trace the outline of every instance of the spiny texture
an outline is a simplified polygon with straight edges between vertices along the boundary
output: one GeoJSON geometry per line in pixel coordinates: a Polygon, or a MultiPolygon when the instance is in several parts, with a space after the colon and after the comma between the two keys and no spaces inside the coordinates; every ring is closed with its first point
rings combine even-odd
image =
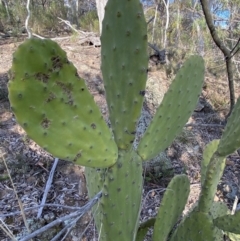
{"type": "MultiPolygon", "coordinates": [[[[105,175],[105,180],[103,186],[103,195],[98,210],[100,217],[95,220],[100,234],[100,240],[109,241],[130,241],[134,240],[137,231],[141,200],[142,186],[142,162],[140,157],[133,151],[119,151],[119,156],[116,164],[108,169],[105,175]]],[[[89,188],[90,196],[91,198],[94,194],[94,188],[89,188]]],[[[87,175],[87,182],[91,184],[92,175],[87,175]]],[[[95,190],[95,192],[99,190],[95,190]]]]}
{"type": "Polygon", "coordinates": [[[225,156],[226,156],[236,151],[240,146],[240,98],[239,98],[236,103],[232,112],[229,118],[219,145],[218,151],[220,155],[225,156]]]}
{"type": "Polygon", "coordinates": [[[180,175],[174,177],[169,184],[162,200],[161,203],[160,209],[159,209],[155,224],[154,226],[153,241],[164,241],[168,239],[168,236],[173,227],[177,222],[184,209],[185,205],[187,201],[190,189],[190,185],[188,177],[185,175],[180,175]]]}
{"type": "Polygon", "coordinates": [[[214,224],[215,225],[219,228],[225,231],[237,234],[240,234],[240,211],[238,211],[233,215],[227,215],[219,217],[213,220],[214,224]]]}
{"type": "Polygon", "coordinates": [[[204,150],[203,155],[203,159],[201,165],[201,181],[202,187],[205,181],[206,174],[209,163],[211,159],[211,158],[216,151],[218,147],[219,141],[220,140],[214,140],[208,144],[204,150]]]}
{"type": "Polygon", "coordinates": [[[212,205],[211,210],[210,210],[212,218],[215,219],[217,218],[225,215],[228,214],[229,211],[227,205],[225,203],[221,202],[213,202],[212,205]]]}
{"type": "MultiPolygon", "coordinates": [[[[211,214],[211,218],[214,219],[218,217],[220,217],[226,215],[228,212],[228,208],[226,204],[221,202],[213,202],[212,205],[210,212],[211,214]]],[[[223,241],[223,231],[220,229],[216,227],[215,228],[216,231],[215,236],[215,241],[223,241]]]]}
{"type": "Polygon", "coordinates": [[[165,95],[162,102],[159,107],[151,123],[147,129],[145,134],[140,142],[137,150],[143,160],[147,160],[156,156],[160,152],[165,150],[169,146],[176,136],[178,134],[179,134],[185,124],[196,106],[198,98],[201,92],[201,89],[204,78],[204,63],[203,59],[199,56],[191,56],[184,64],[182,68],[178,72],[175,79],[171,85],[168,91],[165,95]]]}
{"type": "Polygon", "coordinates": [[[184,219],[180,224],[175,231],[173,235],[170,239],[170,241],[215,241],[215,237],[216,231],[211,220],[211,219],[208,214],[195,211],[192,211],[189,216],[184,219]]]}
{"type": "MultiPolygon", "coordinates": [[[[210,163],[209,161],[208,167],[206,172],[204,184],[203,183],[199,201],[199,210],[203,212],[209,212],[214,199],[215,194],[217,189],[217,185],[223,173],[223,171],[225,167],[225,157],[221,156],[220,157],[216,151],[211,158],[210,163]]],[[[215,148],[214,145],[211,147],[215,148]]]]}
{"type": "Polygon", "coordinates": [[[135,132],[136,126],[141,110],[144,97],[147,74],[148,61],[147,48],[147,28],[143,11],[142,6],[138,0],[109,0],[106,6],[101,39],[101,51],[102,63],[101,67],[106,93],[107,102],[110,115],[110,119],[116,143],[120,149],[127,149],[131,147],[135,137],[135,132]]]}
{"type": "Polygon", "coordinates": [[[49,152],[55,156],[63,159],[73,161],[80,165],[99,167],[106,167],[112,165],[116,162],[117,154],[117,147],[113,140],[112,136],[84,82],[78,75],[76,68],[68,60],[65,52],[54,42],[50,40],[29,39],[22,44],[13,55],[12,78],[9,84],[9,97],[11,105],[18,122],[25,130],[30,138],[49,152]]]}
{"type": "MultiPolygon", "coordinates": [[[[108,169],[100,168],[96,168],[86,167],[85,170],[85,176],[87,181],[86,184],[88,192],[90,196],[90,198],[94,197],[96,194],[103,190],[103,187],[107,170],[108,169]]],[[[99,207],[100,209],[99,203],[92,208],[92,213],[94,216],[94,220],[98,230],[102,229],[101,228],[100,226],[101,224],[101,215],[99,215],[99,207]]]]}

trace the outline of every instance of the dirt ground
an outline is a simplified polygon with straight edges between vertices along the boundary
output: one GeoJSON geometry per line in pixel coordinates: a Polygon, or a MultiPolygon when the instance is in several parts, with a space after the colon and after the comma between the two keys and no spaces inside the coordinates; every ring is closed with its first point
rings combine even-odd
{"type": "MultiPolygon", "coordinates": [[[[200,168],[203,150],[207,143],[214,139],[220,138],[223,130],[225,117],[229,108],[228,86],[226,78],[218,79],[210,75],[206,75],[204,87],[198,104],[187,124],[193,124],[185,128],[168,149],[153,160],[143,165],[145,178],[141,216],[142,221],[156,215],[164,191],[173,175],[183,173],[187,174],[191,182],[191,191],[185,213],[197,200],[200,190],[200,168]]],[[[3,161],[3,157],[6,162],[19,198],[24,208],[36,206],[40,204],[48,177],[53,163],[54,158],[29,139],[21,127],[17,124],[14,116],[11,111],[7,96],[6,87],[8,80],[8,71],[11,66],[12,54],[20,43],[9,39],[0,41],[0,88],[1,92],[0,99],[0,152],[2,156],[0,160],[0,215],[7,214],[19,211],[19,205],[14,190],[3,161]]],[[[58,42],[67,53],[69,58],[77,68],[80,76],[85,79],[88,87],[107,122],[108,112],[104,94],[104,90],[100,68],[100,48],[92,46],[82,46],[77,41],[70,38],[58,42]]],[[[47,203],[78,207],[84,205],[88,200],[84,174],[84,168],[65,161],[60,160],[56,170],[51,188],[47,198],[47,203]]],[[[164,69],[149,72],[145,100],[141,118],[138,126],[137,139],[143,134],[171,81],[166,76],[164,69]]],[[[234,201],[240,192],[240,155],[236,152],[227,158],[227,165],[214,200],[225,201],[231,210],[234,201]]],[[[31,232],[61,216],[66,215],[70,211],[62,207],[46,207],[43,211],[42,219],[36,220],[37,209],[26,212],[26,217],[31,232]]],[[[75,240],[92,241],[97,240],[97,234],[90,211],[79,220],[67,240],[75,240]]],[[[21,213],[15,215],[1,218],[16,237],[20,237],[27,233],[21,213]]],[[[40,238],[36,238],[32,240],[49,240],[63,227],[58,226],[40,238]]],[[[11,240],[0,229],[0,240],[4,241],[11,240]]],[[[240,96],[239,83],[236,83],[236,97],[240,96]]],[[[150,240],[151,231],[146,239],[150,240]]],[[[155,64],[150,62],[150,66],[155,64]]]]}

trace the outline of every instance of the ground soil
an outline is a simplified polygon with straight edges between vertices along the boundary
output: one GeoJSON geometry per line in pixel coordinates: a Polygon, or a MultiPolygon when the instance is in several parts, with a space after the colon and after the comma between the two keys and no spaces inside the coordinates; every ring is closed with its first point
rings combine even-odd
{"type": "MultiPolygon", "coordinates": [[[[217,79],[210,75],[206,75],[204,87],[198,104],[187,124],[193,124],[183,129],[182,133],[176,138],[171,146],[161,155],[144,165],[144,173],[145,178],[141,219],[145,220],[156,215],[159,206],[166,187],[173,175],[183,173],[187,174],[191,183],[191,190],[185,214],[197,200],[200,192],[200,168],[203,149],[211,140],[220,138],[224,127],[225,119],[229,109],[229,96],[226,78],[217,79]]],[[[7,95],[8,70],[11,68],[12,54],[21,42],[11,39],[1,39],[0,45],[0,103],[0,215],[19,211],[19,205],[11,182],[8,176],[3,159],[7,163],[17,194],[24,208],[36,206],[40,204],[48,177],[53,163],[54,158],[29,139],[24,131],[17,123],[11,110],[7,95]]],[[[100,48],[87,45],[83,46],[76,40],[69,39],[57,41],[67,53],[69,59],[77,67],[79,75],[85,79],[88,87],[106,120],[108,119],[108,113],[100,68],[100,48]]],[[[61,159],[54,174],[53,182],[47,199],[47,203],[75,206],[83,206],[88,200],[84,174],[84,168],[65,161],[61,159]]],[[[148,78],[148,86],[146,90],[146,97],[142,114],[143,127],[139,126],[138,135],[142,134],[146,128],[171,81],[166,76],[164,69],[151,68],[148,78]]],[[[218,188],[215,201],[224,201],[231,210],[235,198],[240,194],[240,155],[236,152],[228,157],[225,171],[218,188]]],[[[42,220],[36,219],[37,210],[26,211],[26,218],[32,231],[70,212],[60,207],[48,207],[43,210],[42,220]]],[[[90,211],[76,224],[72,232],[66,240],[97,240],[97,234],[90,211]]],[[[16,237],[23,236],[26,231],[22,215],[9,216],[2,219],[16,237]]],[[[50,236],[57,232],[61,226],[51,230],[53,232],[32,240],[51,240],[50,236]]],[[[0,241],[10,240],[0,229],[0,241]]],[[[236,97],[240,96],[240,85],[236,82],[236,97]]],[[[150,240],[151,233],[150,231],[146,240],[150,240]]],[[[150,62],[149,66],[153,67],[154,63],[150,62]]]]}

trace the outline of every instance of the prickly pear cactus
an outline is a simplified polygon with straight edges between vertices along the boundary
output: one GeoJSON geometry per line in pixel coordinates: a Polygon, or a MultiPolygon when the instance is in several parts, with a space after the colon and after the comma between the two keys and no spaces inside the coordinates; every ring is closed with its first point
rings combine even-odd
{"type": "Polygon", "coordinates": [[[204,213],[193,210],[195,211],[191,212],[189,216],[185,218],[185,219],[177,228],[173,234],[170,240],[171,241],[214,241],[215,239],[215,235],[216,231],[209,214],[204,213]]]}
{"type": "MultiPolygon", "coordinates": [[[[145,90],[148,63],[147,46],[147,33],[143,10],[139,0],[108,0],[106,7],[101,39],[102,44],[101,55],[103,76],[113,136],[105,123],[84,82],[78,75],[76,69],[67,59],[66,54],[57,44],[50,40],[29,39],[18,48],[13,59],[12,78],[9,84],[10,102],[17,119],[29,136],[44,148],[55,156],[67,160],[74,161],[78,164],[86,166],[86,172],[87,186],[90,198],[98,192],[102,191],[102,198],[99,205],[95,207],[95,220],[99,233],[99,241],[134,241],[137,233],[141,206],[142,182],[142,161],[146,161],[155,156],[172,142],[190,116],[195,107],[200,92],[204,77],[204,66],[203,59],[198,56],[192,56],[185,64],[176,77],[138,147],[137,151],[133,149],[132,144],[135,138],[136,126],[142,107],[145,90]]],[[[175,177],[165,197],[157,219],[154,236],[154,240],[158,240],[159,235],[165,240],[169,232],[179,216],[184,206],[189,190],[189,183],[185,176],[175,177]],[[165,213],[168,207],[172,212],[170,216],[165,213]],[[166,225],[161,222],[162,216],[166,221],[166,225]]],[[[212,234],[212,224],[205,213],[195,214],[184,224],[188,229],[191,222],[197,226],[207,221],[205,227],[196,227],[191,232],[190,238],[196,238],[194,231],[207,233],[211,238],[212,234]]],[[[186,233],[182,227],[179,232],[182,241],[186,233]]]]}
{"type": "Polygon", "coordinates": [[[130,149],[135,138],[136,125],[140,116],[142,106],[144,97],[146,83],[148,62],[147,47],[147,26],[141,3],[137,0],[123,0],[119,1],[113,0],[108,2],[105,8],[105,16],[103,22],[101,41],[101,50],[102,64],[101,68],[103,76],[104,84],[106,91],[106,95],[112,128],[115,138],[116,143],[120,149],[130,149]]]}
{"type": "Polygon", "coordinates": [[[204,64],[203,59],[199,56],[191,56],[184,64],[177,74],[167,93],[165,95],[151,123],[147,129],[145,134],[139,144],[137,151],[141,157],[145,160],[155,157],[158,153],[163,151],[171,144],[174,139],[180,132],[190,116],[196,106],[198,98],[201,92],[201,87],[203,83],[204,75],[204,64]]]}
{"type": "Polygon", "coordinates": [[[112,165],[116,162],[117,154],[117,148],[114,142],[110,131],[104,121],[98,108],[88,90],[84,82],[78,75],[76,68],[68,60],[65,52],[60,48],[58,44],[50,40],[29,39],[19,46],[13,57],[13,64],[11,69],[12,77],[9,83],[9,97],[12,109],[16,117],[18,122],[25,130],[30,138],[55,156],[67,160],[73,161],[77,164],[81,165],[97,167],[106,167],[112,165]]]}
{"type": "Polygon", "coordinates": [[[220,140],[214,140],[208,144],[204,150],[203,155],[203,160],[201,164],[201,184],[203,185],[205,181],[206,174],[208,167],[210,161],[213,155],[216,151],[218,147],[219,141],[220,140]]]}
{"type": "Polygon", "coordinates": [[[219,217],[213,220],[214,224],[219,228],[227,232],[235,233],[236,234],[240,234],[240,211],[238,211],[233,215],[229,214],[224,216],[219,217]]]}
{"type": "Polygon", "coordinates": [[[219,145],[218,151],[221,156],[226,156],[236,151],[240,146],[240,126],[239,122],[240,110],[240,98],[239,98],[236,103],[232,112],[232,113],[229,118],[224,132],[220,142],[219,145]]]}
{"type": "Polygon", "coordinates": [[[162,200],[161,205],[159,209],[155,224],[154,226],[153,241],[166,241],[168,238],[169,234],[173,227],[177,222],[183,211],[187,201],[190,190],[190,183],[187,176],[185,175],[180,175],[174,177],[169,184],[162,200]]]}

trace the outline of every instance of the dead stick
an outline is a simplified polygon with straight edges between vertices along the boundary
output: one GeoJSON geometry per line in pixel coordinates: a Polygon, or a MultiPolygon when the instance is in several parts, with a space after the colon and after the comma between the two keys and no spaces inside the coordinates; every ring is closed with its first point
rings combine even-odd
{"type": "MultiPolygon", "coordinates": [[[[58,163],[58,160],[60,159],[56,158],[55,159],[55,160],[49,175],[48,182],[47,180],[46,186],[43,197],[41,203],[41,205],[44,205],[46,201],[48,193],[51,187],[52,182],[56,167],[58,163]]],[[[37,218],[40,218],[42,214],[43,207],[40,207],[37,215],[37,218]]]]}

